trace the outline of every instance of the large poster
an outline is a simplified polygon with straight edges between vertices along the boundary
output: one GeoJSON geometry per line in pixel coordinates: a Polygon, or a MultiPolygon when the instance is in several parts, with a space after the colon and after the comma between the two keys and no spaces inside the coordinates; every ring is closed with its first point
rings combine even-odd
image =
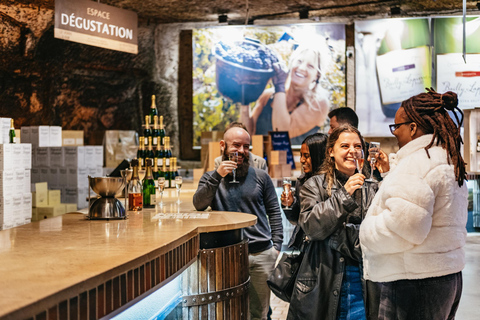
{"type": "Polygon", "coordinates": [[[431,47],[429,21],[426,17],[419,19],[393,19],[362,21],[355,21],[356,75],[356,111],[359,117],[359,128],[364,136],[392,136],[387,125],[394,122],[394,116],[402,101],[425,90],[423,89],[432,85],[431,47]]]}
{"type": "Polygon", "coordinates": [[[434,39],[436,63],[436,87],[439,92],[453,91],[458,94],[459,107],[464,108],[480,108],[480,17],[476,16],[471,16],[466,18],[466,63],[462,57],[463,45],[463,21],[462,17],[436,18],[431,20],[434,26],[434,39]]]}
{"type": "Polygon", "coordinates": [[[300,145],[304,138],[311,133],[328,131],[328,113],[331,109],[345,106],[345,26],[341,24],[299,24],[297,25],[237,27],[218,27],[198,29],[193,30],[193,90],[194,146],[200,146],[201,131],[223,130],[232,121],[239,121],[245,124],[251,134],[266,134],[270,131],[288,131],[293,145],[300,145]]]}

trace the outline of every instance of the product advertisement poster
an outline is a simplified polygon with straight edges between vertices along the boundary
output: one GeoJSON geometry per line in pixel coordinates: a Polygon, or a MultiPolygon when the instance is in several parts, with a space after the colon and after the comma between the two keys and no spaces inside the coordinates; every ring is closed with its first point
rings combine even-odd
{"type": "Polygon", "coordinates": [[[436,63],[436,83],[437,91],[441,92],[452,91],[458,94],[459,107],[463,109],[468,108],[480,108],[480,17],[474,16],[466,17],[466,63],[463,57],[463,21],[462,17],[436,18],[431,20],[434,27],[434,40],[436,63]]]}
{"type": "Polygon", "coordinates": [[[234,121],[239,121],[245,124],[251,135],[258,134],[267,135],[271,131],[288,131],[293,146],[299,146],[305,137],[313,133],[328,131],[328,112],[332,109],[345,106],[346,96],[345,73],[345,24],[296,24],[275,26],[231,26],[193,29],[193,106],[194,146],[200,146],[201,132],[217,130],[223,131],[228,124],[234,121]]]}
{"type": "Polygon", "coordinates": [[[379,137],[391,136],[388,125],[394,122],[395,114],[403,100],[425,91],[426,87],[432,87],[432,72],[430,31],[428,18],[421,18],[417,19],[390,19],[363,21],[355,21],[355,49],[356,79],[355,83],[356,95],[355,109],[359,117],[359,129],[364,136],[379,137]]]}

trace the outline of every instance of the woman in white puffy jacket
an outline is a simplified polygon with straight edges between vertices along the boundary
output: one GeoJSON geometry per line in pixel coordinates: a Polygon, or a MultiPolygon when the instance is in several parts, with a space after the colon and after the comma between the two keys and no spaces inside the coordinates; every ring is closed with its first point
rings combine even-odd
{"type": "Polygon", "coordinates": [[[460,151],[462,140],[459,132],[464,115],[458,107],[457,95],[451,91],[442,95],[428,88],[426,93],[416,95],[403,102],[395,117],[395,123],[389,127],[397,139],[400,150],[391,156],[389,164],[384,153],[378,163],[379,171],[389,171],[376,195],[360,228],[360,239],[364,261],[364,275],[370,286],[375,286],[377,294],[369,300],[370,309],[378,309],[378,319],[392,319],[405,320],[414,319],[437,320],[454,319],[462,291],[462,270],[465,265],[465,254],[463,249],[466,239],[468,193],[465,181],[466,177],[465,164],[460,151]],[[448,115],[451,110],[456,122],[448,115]]]}

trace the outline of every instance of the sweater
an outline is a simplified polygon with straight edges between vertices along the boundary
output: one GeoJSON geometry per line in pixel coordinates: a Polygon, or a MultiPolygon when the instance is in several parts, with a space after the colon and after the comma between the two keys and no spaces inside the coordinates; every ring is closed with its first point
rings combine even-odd
{"type": "Polygon", "coordinates": [[[257,216],[257,224],[243,229],[244,233],[249,241],[249,253],[257,253],[269,249],[273,246],[280,252],[283,240],[283,232],[282,219],[279,204],[273,183],[266,172],[257,168],[249,167],[246,177],[237,177],[239,183],[233,184],[229,183],[232,179],[230,175],[223,177],[215,170],[207,172],[202,176],[199,182],[198,188],[193,198],[193,204],[197,210],[205,210],[210,206],[213,210],[249,213],[257,216]]]}
{"type": "Polygon", "coordinates": [[[461,188],[455,178],[453,165],[448,163],[446,150],[435,144],[428,150],[430,158],[424,149],[434,137],[430,134],[412,140],[400,149],[397,154],[390,157],[390,169],[372,203],[360,228],[360,239],[364,262],[364,277],[375,282],[387,282],[399,280],[418,279],[437,277],[459,272],[465,267],[465,254],[463,248],[466,241],[466,232],[468,192],[465,182],[461,188]]]}

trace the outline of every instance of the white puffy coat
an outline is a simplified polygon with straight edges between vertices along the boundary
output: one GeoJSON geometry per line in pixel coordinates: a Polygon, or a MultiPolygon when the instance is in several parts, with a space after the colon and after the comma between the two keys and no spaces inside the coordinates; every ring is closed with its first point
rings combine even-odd
{"type": "Polygon", "coordinates": [[[454,166],[447,163],[447,153],[440,145],[429,148],[430,159],[424,149],[432,139],[432,135],[425,135],[411,141],[390,157],[390,171],[383,181],[360,227],[360,239],[364,261],[364,275],[366,279],[377,282],[387,282],[404,279],[421,279],[446,275],[461,271],[465,265],[465,254],[463,249],[466,239],[468,192],[465,182],[461,188],[455,179],[454,166]]]}

